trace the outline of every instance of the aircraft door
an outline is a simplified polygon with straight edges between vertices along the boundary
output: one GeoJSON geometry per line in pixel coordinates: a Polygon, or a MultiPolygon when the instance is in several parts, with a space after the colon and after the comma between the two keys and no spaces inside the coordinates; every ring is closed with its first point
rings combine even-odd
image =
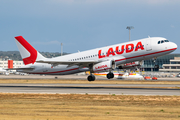
{"type": "Polygon", "coordinates": [[[148,51],[152,50],[151,43],[151,39],[147,39],[146,42],[146,51],[148,51]]]}

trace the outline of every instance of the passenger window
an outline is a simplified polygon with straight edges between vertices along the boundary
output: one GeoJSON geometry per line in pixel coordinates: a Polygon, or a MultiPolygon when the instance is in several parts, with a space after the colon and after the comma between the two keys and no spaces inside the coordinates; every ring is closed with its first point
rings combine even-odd
{"type": "Polygon", "coordinates": [[[160,41],[158,41],[158,44],[160,44],[160,41]]]}
{"type": "Polygon", "coordinates": [[[165,42],[169,42],[169,40],[165,40],[165,42]]]}
{"type": "Polygon", "coordinates": [[[164,40],[162,40],[161,43],[164,43],[164,40]]]}

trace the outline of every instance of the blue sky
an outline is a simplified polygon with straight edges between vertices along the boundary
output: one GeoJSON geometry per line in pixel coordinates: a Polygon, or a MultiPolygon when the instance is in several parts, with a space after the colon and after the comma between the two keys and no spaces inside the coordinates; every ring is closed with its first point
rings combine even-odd
{"type": "MultiPolygon", "coordinates": [[[[148,35],[151,37],[164,37],[180,46],[180,0],[28,0],[0,0],[0,32],[1,36],[0,51],[13,51],[18,49],[15,43],[14,37],[21,35],[31,44],[39,51],[48,52],[60,52],[60,44],[63,43],[63,51],[70,53],[87,50],[91,49],[124,42],[127,42],[129,38],[129,33],[126,27],[129,26],[134,26],[134,29],[131,30],[131,40],[134,40],[148,37],[148,35]]],[[[180,48],[179,48],[173,53],[180,53],[180,48]]]]}

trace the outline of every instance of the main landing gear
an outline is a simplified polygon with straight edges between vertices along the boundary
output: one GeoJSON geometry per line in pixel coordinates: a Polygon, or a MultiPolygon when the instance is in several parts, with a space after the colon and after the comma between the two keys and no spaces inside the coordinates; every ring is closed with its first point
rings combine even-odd
{"type": "Polygon", "coordinates": [[[87,77],[88,81],[95,81],[95,76],[92,74],[87,77]]]}
{"type": "MultiPolygon", "coordinates": [[[[95,81],[95,76],[92,74],[90,74],[87,78],[88,81],[95,81]]],[[[111,72],[110,71],[107,75],[108,80],[109,79],[114,78],[114,74],[111,72]]]]}
{"type": "Polygon", "coordinates": [[[114,74],[111,72],[110,71],[107,75],[108,80],[109,79],[114,78],[114,74]]]}

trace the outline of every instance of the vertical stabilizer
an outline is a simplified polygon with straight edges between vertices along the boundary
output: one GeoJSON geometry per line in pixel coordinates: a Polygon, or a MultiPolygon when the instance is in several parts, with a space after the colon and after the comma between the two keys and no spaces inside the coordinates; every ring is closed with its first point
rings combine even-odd
{"type": "Polygon", "coordinates": [[[33,47],[21,36],[17,36],[16,38],[15,36],[16,42],[16,43],[20,52],[22,58],[25,65],[29,64],[33,64],[38,60],[42,60],[46,58],[43,56],[33,47]]]}

